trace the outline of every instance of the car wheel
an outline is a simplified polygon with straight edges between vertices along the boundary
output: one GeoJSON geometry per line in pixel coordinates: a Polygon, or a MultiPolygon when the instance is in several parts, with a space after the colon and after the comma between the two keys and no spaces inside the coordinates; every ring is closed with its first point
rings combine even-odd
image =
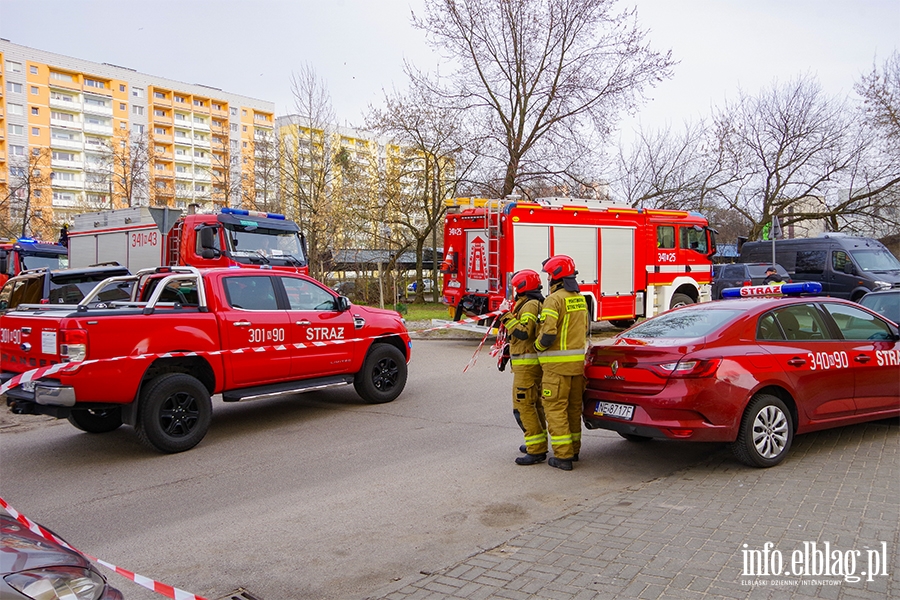
{"type": "Polygon", "coordinates": [[[151,380],[141,392],[137,429],[138,435],[142,442],[157,450],[166,453],[174,453],[189,450],[198,444],[207,433],[211,420],[212,409],[209,392],[203,384],[192,376],[180,373],[168,373],[151,380]]]}
{"type": "Polygon", "coordinates": [[[618,328],[626,329],[630,327],[635,324],[636,320],[634,319],[622,319],[620,320],[611,320],[610,324],[618,328]]]}
{"type": "Polygon", "coordinates": [[[385,403],[394,400],[404,389],[407,378],[407,364],[403,353],[394,346],[386,343],[372,345],[368,353],[362,368],[354,377],[354,386],[357,392],[364,401],[373,404],[385,403]]]}
{"type": "Polygon", "coordinates": [[[780,463],[786,456],[791,446],[794,432],[791,413],[783,401],[775,396],[767,394],[759,394],[753,397],[743,416],[737,440],[731,444],[732,451],[737,459],[744,464],[755,467],[771,467],[780,463]]]}
{"type": "Polygon", "coordinates": [[[111,408],[109,409],[73,409],[67,419],[76,428],[89,433],[105,433],[113,431],[123,425],[121,408],[111,408]]]}
{"type": "Polygon", "coordinates": [[[681,293],[677,293],[672,296],[670,303],[670,309],[692,304],[695,302],[690,296],[681,293]]]}
{"type": "Polygon", "coordinates": [[[617,432],[621,437],[631,442],[638,443],[642,443],[650,441],[654,438],[646,436],[617,432]]]}

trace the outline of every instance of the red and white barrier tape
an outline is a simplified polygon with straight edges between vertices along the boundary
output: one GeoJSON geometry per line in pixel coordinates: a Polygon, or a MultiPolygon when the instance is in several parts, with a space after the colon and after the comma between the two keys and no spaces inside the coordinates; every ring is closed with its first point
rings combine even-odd
{"type": "MultiPolygon", "coordinates": [[[[145,354],[98,359],[90,359],[78,362],[60,363],[34,369],[18,374],[0,386],[0,395],[17,386],[62,372],[73,371],[95,363],[123,360],[140,360],[162,358],[198,356],[215,356],[232,353],[284,351],[291,347],[297,349],[326,346],[332,344],[342,344],[365,341],[376,338],[363,338],[332,340],[304,343],[283,344],[272,346],[264,346],[248,347],[231,350],[223,350],[188,352],[172,352],[153,354],[145,354]]],[[[502,310],[489,313],[440,326],[412,332],[409,334],[422,333],[454,327],[459,324],[475,322],[502,314],[502,310]]]]}
{"type": "Polygon", "coordinates": [[[193,594],[121,568],[108,562],[96,558],[75,548],[40,525],[32,521],[8,504],[1,496],[0,505],[14,518],[33,532],[48,540],[56,543],[68,549],[78,553],[99,564],[113,571],[150,590],[175,600],[207,600],[203,597],[193,594]]]}

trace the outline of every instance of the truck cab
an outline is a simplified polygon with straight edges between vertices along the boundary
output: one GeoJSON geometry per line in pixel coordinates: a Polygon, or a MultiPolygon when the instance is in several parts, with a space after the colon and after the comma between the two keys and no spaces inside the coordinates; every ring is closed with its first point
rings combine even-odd
{"type": "Polygon", "coordinates": [[[23,237],[13,241],[0,241],[0,286],[9,279],[27,270],[42,268],[53,269],[63,269],[68,267],[68,249],[60,244],[41,242],[32,238],[23,237]]]}

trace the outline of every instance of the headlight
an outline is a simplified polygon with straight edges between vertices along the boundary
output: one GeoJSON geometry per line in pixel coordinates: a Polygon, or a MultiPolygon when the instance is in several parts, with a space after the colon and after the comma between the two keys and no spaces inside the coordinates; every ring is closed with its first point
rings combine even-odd
{"type": "Polygon", "coordinates": [[[892,283],[880,281],[875,281],[873,284],[873,291],[888,289],[892,288],[892,283]]]}
{"type": "Polygon", "coordinates": [[[48,567],[18,572],[5,576],[5,581],[12,587],[21,593],[35,600],[95,600],[103,594],[106,583],[101,575],[91,570],[77,567],[48,567]]]}

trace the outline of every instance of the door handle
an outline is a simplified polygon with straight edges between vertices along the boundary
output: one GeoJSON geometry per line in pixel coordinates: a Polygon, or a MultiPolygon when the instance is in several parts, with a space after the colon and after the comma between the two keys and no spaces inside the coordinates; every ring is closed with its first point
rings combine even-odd
{"type": "Polygon", "coordinates": [[[304,319],[305,320],[300,320],[295,322],[296,325],[301,326],[309,326],[311,325],[311,321],[304,319]]]}
{"type": "Polygon", "coordinates": [[[872,358],[869,356],[864,354],[860,354],[853,358],[856,362],[865,363],[869,362],[872,358]]]}
{"type": "Polygon", "coordinates": [[[250,326],[252,322],[246,321],[237,321],[233,323],[233,325],[239,327],[243,327],[250,326]]]}
{"type": "Polygon", "coordinates": [[[806,360],[802,358],[798,357],[795,357],[787,361],[787,365],[788,364],[792,366],[797,367],[804,365],[806,362],[806,360]]]}

